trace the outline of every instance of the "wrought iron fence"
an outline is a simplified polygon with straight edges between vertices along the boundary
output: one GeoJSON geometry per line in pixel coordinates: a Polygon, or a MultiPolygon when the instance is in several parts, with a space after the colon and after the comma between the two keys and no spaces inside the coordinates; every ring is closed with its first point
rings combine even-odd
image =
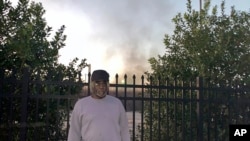
{"type": "MultiPolygon", "coordinates": [[[[250,93],[249,86],[238,83],[234,83],[219,85],[210,84],[203,79],[199,78],[187,82],[175,80],[160,80],[160,78],[153,78],[145,79],[142,75],[138,83],[133,75],[129,83],[126,75],[122,78],[124,83],[118,83],[119,76],[117,75],[114,83],[110,84],[109,94],[118,97],[123,103],[128,115],[131,136],[131,140],[136,141],[174,141],[197,140],[201,141],[218,140],[229,140],[229,124],[250,124],[249,95],[250,93]]],[[[35,79],[31,79],[29,72],[25,70],[22,77],[6,76],[4,70],[1,70],[0,75],[0,139],[8,141],[19,140],[23,141],[30,140],[55,140],[57,141],[66,140],[69,127],[70,113],[77,99],[87,96],[89,93],[89,87],[88,83],[65,80],[59,82],[46,80],[35,79]]]]}

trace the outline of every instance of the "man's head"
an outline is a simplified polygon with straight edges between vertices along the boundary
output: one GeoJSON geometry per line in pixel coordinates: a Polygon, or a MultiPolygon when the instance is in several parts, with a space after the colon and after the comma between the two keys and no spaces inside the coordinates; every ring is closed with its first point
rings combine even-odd
{"type": "Polygon", "coordinates": [[[91,93],[92,97],[97,98],[97,99],[104,98],[107,94],[109,86],[109,74],[104,70],[96,70],[92,73],[91,80],[91,93]]]}

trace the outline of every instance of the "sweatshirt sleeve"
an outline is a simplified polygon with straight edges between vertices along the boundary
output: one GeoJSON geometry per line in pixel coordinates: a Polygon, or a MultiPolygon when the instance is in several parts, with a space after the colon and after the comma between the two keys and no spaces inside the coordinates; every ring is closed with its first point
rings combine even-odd
{"type": "Polygon", "coordinates": [[[130,137],[128,124],[128,120],[125,109],[124,108],[122,104],[121,105],[121,112],[120,121],[121,135],[122,141],[130,141],[130,137]]]}
{"type": "Polygon", "coordinates": [[[80,107],[79,103],[76,103],[71,115],[70,120],[70,126],[68,134],[68,140],[66,141],[81,141],[81,124],[79,114],[80,107]]]}

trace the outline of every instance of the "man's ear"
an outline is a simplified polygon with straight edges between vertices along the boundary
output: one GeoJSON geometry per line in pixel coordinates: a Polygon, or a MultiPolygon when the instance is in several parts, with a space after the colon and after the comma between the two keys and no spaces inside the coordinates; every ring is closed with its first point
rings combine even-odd
{"type": "Polygon", "coordinates": [[[93,93],[94,91],[94,81],[90,81],[90,93],[93,93]]]}

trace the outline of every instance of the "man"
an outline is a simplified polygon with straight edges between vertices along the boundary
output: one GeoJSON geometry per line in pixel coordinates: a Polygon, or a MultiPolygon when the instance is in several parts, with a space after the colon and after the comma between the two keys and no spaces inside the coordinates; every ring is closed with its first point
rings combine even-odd
{"type": "Polygon", "coordinates": [[[71,117],[70,127],[68,137],[68,141],[130,141],[130,138],[128,126],[128,122],[125,110],[120,100],[114,97],[107,94],[109,86],[109,74],[104,70],[95,70],[92,74],[90,86],[91,95],[81,99],[77,101],[74,107],[71,117]]]}

